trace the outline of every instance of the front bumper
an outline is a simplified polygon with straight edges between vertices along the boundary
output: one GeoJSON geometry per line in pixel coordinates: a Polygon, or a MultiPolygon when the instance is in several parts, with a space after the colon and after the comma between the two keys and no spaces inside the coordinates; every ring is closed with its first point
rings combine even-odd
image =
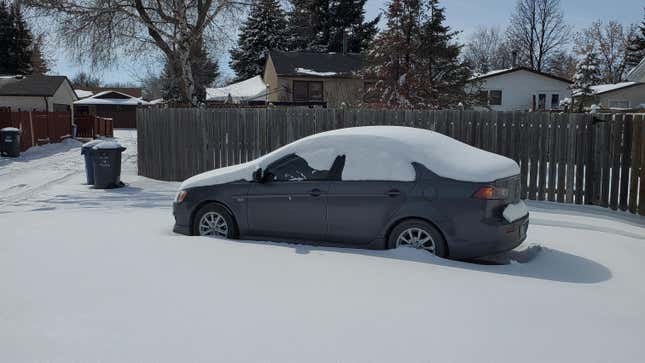
{"type": "Polygon", "coordinates": [[[527,237],[527,231],[529,223],[529,213],[527,215],[510,223],[504,222],[487,228],[487,233],[481,234],[477,241],[461,241],[449,245],[450,257],[456,259],[462,259],[482,257],[508,251],[520,245],[527,237]]]}
{"type": "Polygon", "coordinates": [[[175,220],[175,224],[173,228],[173,232],[186,235],[192,235],[190,223],[191,211],[188,207],[187,203],[179,203],[173,202],[173,213],[175,220]]]}

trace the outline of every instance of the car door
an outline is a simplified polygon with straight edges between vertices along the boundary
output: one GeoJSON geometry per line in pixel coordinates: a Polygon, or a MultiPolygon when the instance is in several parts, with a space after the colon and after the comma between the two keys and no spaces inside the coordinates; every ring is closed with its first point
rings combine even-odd
{"type": "Polygon", "coordinates": [[[320,154],[316,163],[319,169],[312,167],[307,160],[299,155],[293,154],[288,155],[270,164],[266,169],[263,181],[253,183],[248,194],[248,210],[249,235],[259,237],[272,237],[280,239],[320,241],[324,239],[326,231],[326,202],[330,184],[329,172],[336,156],[330,151],[326,162],[324,156],[321,161],[320,154]]]}
{"type": "Polygon", "coordinates": [[[353,244],[367,244],[377,238],[394,213],[405,203],[407,194],[412,190],[415,184],[414,180],[397,180],[401,174],[405,173],[406,177],[414,179],[414,168],[411,164],[392,161],[395,156],[367,150],[363,151],[353,147],[354,152],[346,155],[346,162],[341,173],[341,179],[363,179],[361,180],[341,180],[331,182],[327,200],[327,239],[334,242],[353,244]],[[351,170],[357,168],[361,171],[351,170]]]}

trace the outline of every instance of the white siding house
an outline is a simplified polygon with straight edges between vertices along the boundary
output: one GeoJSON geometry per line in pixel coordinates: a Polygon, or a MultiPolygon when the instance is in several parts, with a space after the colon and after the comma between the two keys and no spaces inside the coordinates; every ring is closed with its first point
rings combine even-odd
{"type": "Polygon", "coordinates": [[[28,76],[0,76],[0,108],[9,109],[12,111],[37,111],[60,112],[72,112],[73,108],[73,103],[78,99],[68,79],[64,76],[27,75],[28,76]]]}
{"type": "Polygon", "coordinates": [[[500,111],[529,110],[548,110],[559,109],[561,100],[570,97],[571,93],[569,87],[572,81],[560,77],[522,67],[498,70],[473,77],[469,90],[473,92],[480,92],[482,98],[491,110],[500,111]]]}
{"type": "Polygon", "coordinates": [[[594,98],[593,102],[604,108],[619,109],[626,109],[643,108],[645,104],[645,83],[641,82],[620,82],[622,83],[598,85],[591,87],[594,94],[594,98]]]}

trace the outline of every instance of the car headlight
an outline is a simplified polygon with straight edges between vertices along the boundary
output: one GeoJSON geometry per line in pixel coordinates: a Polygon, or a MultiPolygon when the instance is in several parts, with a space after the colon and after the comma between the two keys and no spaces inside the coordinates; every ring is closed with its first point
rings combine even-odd
{"type": "Polygon", "coordinates": [[[176,198],[176,202],[178,203],[182,203],[186,197],[187,195],[187,191],[182,190],[177,194],[176,198]]]}

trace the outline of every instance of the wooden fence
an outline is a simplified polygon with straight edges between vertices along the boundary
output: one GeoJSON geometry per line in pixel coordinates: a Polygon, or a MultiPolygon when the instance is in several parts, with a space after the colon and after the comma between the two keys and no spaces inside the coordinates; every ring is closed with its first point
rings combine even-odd
{"type": "Polygon", "coordinates": [[[645,200],[638,199],[645,194],[645,122],[642,114],[626,114],[604,115],[512,112],[359,110],[313,109],[295,109],[235,109],[231,110],[191,109],[140,109],[137,114],[139,174],[156,179],[179,181],[204,171],[252,160],[285,144],[314,133],[344,127],[374,125],[401,125],[433,130],[486,150],[507,156],[517,161],[521,169],[521,198],[581,204],[593,204],[645,215],[645,200]]]}
{"type": "Polygon", "coordinates": [[[23,151],[32,146],[40,145],[50,143],[57,143],[66,137],[70,137],[72,133],[71,126],[71,113],[57,112],[19,111],[17,112],[0,112],[0,128],[9,127],[14,127],[22,130],[21,139],[21,150],[23,151]]]}
{"type": "Polygon", "coordinates": [[[88,138],[95,138],[99,136],[113,137],[113,118],[108,118],[92,116],[75,116],[75,123],[77,126],[77,137],[88,138]]]}

